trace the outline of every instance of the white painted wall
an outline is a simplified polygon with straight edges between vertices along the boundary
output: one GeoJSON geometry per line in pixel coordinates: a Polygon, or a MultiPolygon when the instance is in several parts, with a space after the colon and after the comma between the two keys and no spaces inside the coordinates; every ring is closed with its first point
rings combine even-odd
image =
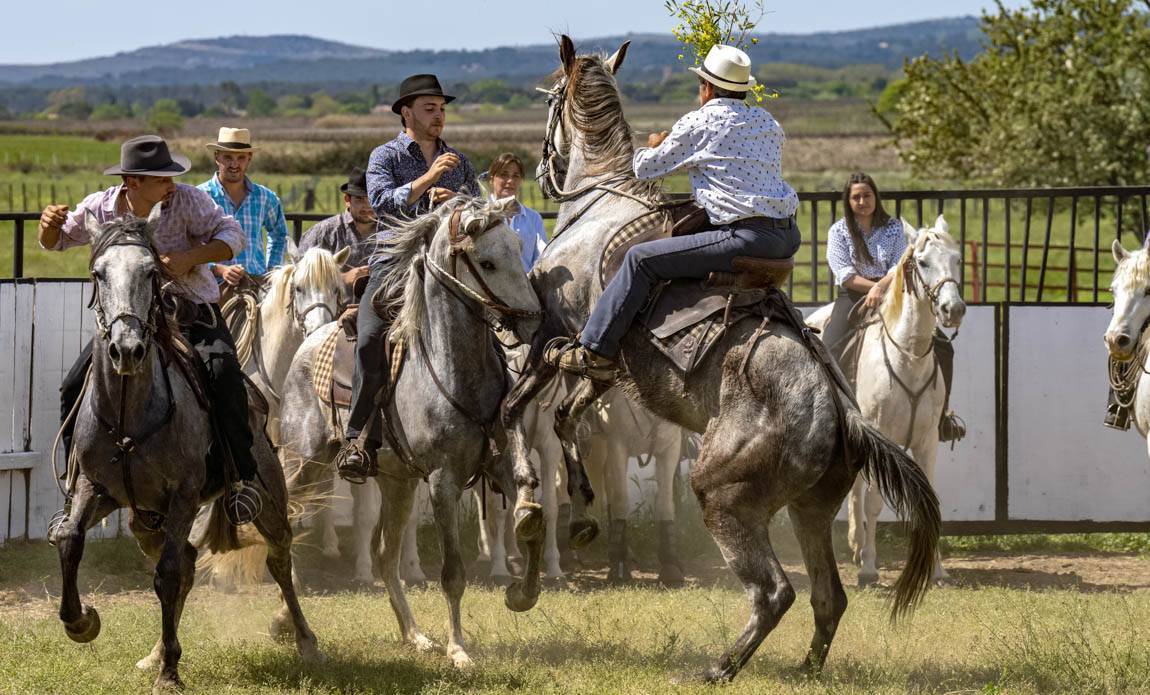
{"type": "Polygon", "coordinates": [[[1136,431],[1120,432],[1103,427],[1107,391],[1107,354],[1102,338],[1111,315],[1106,308],[1085,306],[1049,307],[1010,307],[1008,447],[1009,453],[1009,514],[1014,519],[1121,521],[1142,521],[1150,519],[1150,472],[1146,444],[1136,431]]]}

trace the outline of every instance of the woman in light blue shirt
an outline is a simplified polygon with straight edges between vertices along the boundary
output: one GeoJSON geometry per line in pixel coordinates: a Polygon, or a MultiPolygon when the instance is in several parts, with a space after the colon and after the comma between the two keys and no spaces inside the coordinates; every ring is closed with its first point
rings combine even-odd
{"type": "MultiPolygon", "coordinates": [[[[861,302],[869,309],[877,310],[893,277],[889,271],[897,265],[908,245],[901,220],[892,217],[884,210],[877,185],[869,175],[858,171],[848,178],[843,191],[844,217],[834,223],[828,232],[827,261],[833,273],[838,291],[830,319],[823,334],[824,343],[839,360],[845,371],[853,371],[854,350],[850,356],[843,354],[847,337],[854,329],[849,320],[853,307],[861,302]]],[[[944,409],[939,428],[941,441],[960,440],[966,431],[960,420],[949,411],[949,398],[953,377],[953,345],[937,331],[934,350],[943,374],[948,402],[944,409]]]]}
{"type": "MultiPolygon", "coordinates": [[[[539,259],[547,241],[547,237],[542,218],[539,213],[520,202],[520,212],[511,220],[510,225],[522,239],[522,261],[525,271],[530,272],[539,259]]],[[[525,173],[525,169],[520,157],[509,152],[500,155],[492,162],[487,172],[487,177],[490,181],[492,194],[495,198],[518,197],[525,173]]]]}

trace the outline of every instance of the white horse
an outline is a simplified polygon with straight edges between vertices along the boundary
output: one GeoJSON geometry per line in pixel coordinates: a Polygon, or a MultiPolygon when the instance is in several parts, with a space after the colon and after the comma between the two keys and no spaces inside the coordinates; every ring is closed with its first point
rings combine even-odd
{"type": "MultiPolygon", "coordinates": [[[[875,318],[866,324],[855,372],[855,391],[862,414],[891,439],[908,450],[932,483],[939,439],[938,425],[945,403],[945,386],[933,352],[937,323],[952,329],[959,326],[966,310],[958,285],[961,271],[961,250],[949,233],[949,226],[941,214],[931,228],[917,230],[903,220],[908,246],[898,265],[889,272],[895,274],[875,318]]],[[[848,499],[848,537],[856,562],[860,564],[859,585],[868,585],[879,581],[876,560],[876,527],[883,503],[878,491],[859,476],[848,499]]],[[[830,317],[830,305],[812,315],[807,324],[822,328],[830,317]]],[[[937,553],[931,579],[942,582],[949,578],[937,553]]]]}
{"type": "Polygon", "coordinates": [[[274,444],[279,445],[279,417],[280,393],[293,357],[305,338],[321,326],[334,320],[339,315],[343,285],[340,270],[350,251],[346,247],[335,254],[321,248],[311,248],[299,256],[289,249],[292,263],[275,268],[267,275],[266,292],[259,302],[251,293],[239,294],[225,306],[226,312],[237,346],[237,355],[245,372],[262,393],[269,404],[268,434],[274,444]],[[247,318],[241,324],[238,320],[241,316],[247,318]]]}
{"type": "Polygon", "coordinates": [[[1113,298],[1113,315],[1104,337],[1112,361],[1129,364],[1126,370],[1111,369],[1111,383],[1122,405],[1129,408],[1136,428],[1145,439],[1150,431],[1150,380],[1141,378],[1147,368],[1146,359],[1150,347],[1146,340],[1145,326],[1150,319],[1150,256],[1144,248],[1133,252],[1126,250],[1118,239],[1112,245],[1113,255],[1117,263],[1111,286],[1113,298]]]}
{"type": "Polygon", "coordinates": [[[656,487],[655,516],[658,527],[660,572],[659,581],[668,586],[681,585],[684,578],[678,553],[675,520],[674,475],[682,459],[682,429],[656,416],[632,401],[620,389],[612,389],[584,416],[590,432],[579,441],[584,453],[583,462],[594,489],[601,491],[608,521],[608,581],[628,583],[633,577],[628,557],[627,528],[631,506],[628,471],[631,458],[645,457],[654,463],[656,487]]]}

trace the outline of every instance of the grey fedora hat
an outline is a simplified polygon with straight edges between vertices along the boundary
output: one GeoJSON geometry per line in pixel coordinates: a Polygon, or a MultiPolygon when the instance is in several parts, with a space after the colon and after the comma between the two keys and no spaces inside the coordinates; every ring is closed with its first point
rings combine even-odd
{"type": "Polygon", "coordinates": [[[153,135],[143,135],[122,143],[120,163],[105,170],[104,175],[126,175],[172,177],[181,175],[190,170],[190,160],[185,157],[171,154],[167,145],[163,138],[153,135]]]}
{"type": "Polygon", "coordinates": [[[354,197],[368,197],[366,178],[366,172],[362,169],[358,167],[351,168],[347,182],[343,183],[340,187],[341,192],[354,197]]]}

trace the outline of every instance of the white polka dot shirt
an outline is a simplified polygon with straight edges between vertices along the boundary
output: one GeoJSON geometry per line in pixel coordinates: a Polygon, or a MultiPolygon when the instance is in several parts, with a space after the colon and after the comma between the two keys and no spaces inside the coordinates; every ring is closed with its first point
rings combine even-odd
{"type": "Polygon", "coordinates": [[[873,230],[869,235],[864,233],[864,240],[874,262],[869,265],[854,258],[854,245],[844,218],[840,218],[829,230],[827,244],[827,261],[834,274],[836,285],[841,286],[852,277],[860,276],[873,280],[885,276],[888,271],[897,264],[906,249],[907,243],[901,220],[893,217],[883,226],[873,230]]]}
{"type": "Polygon", "coordinates": [[[798,195],[782,177],[781,156],[785,135],[780,125],[766,110],[735,99],[713,99],[702,107],[683,116],[673,127],[667,139],[658,148],[639,148],[634,155],[633,166],[637,177],[644,180],[661,177],[681,168],[687,169],[696,201],[707,211],[712,224],[726,224],[742,218],[761,216],[784,219],[794,215],[798,205],[798,195]]]}

